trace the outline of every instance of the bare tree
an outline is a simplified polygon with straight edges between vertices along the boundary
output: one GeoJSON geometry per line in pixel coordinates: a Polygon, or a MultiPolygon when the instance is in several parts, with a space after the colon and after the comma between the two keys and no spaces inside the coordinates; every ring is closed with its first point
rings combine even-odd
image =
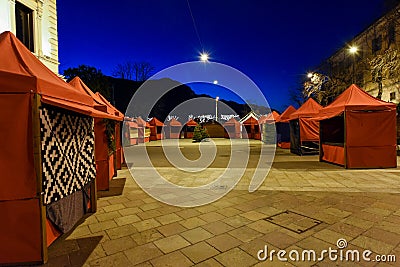
{"type": "Polygon", "coordinates": [[[154,70],[154,68],[150,63],[146,62],[135,62],[127,61],[127,62],[120,64],[117,65],[112,73],[114,77],[131,80],[140,81],[144,81],[150,78],[154,70]]]}
{"type": "Polygon", "coordinates": [[[327,105],[346,88],[347,85],[348,84],[341,79],[337,77],[330,77],[321,73],[313,72],[309,80],[305,81],[303,85],[303,94],[305,98],[313,97],[316,101],[322,105],[327,105]]]}
{"type": "Polygon", "coordinates": [[[392,80],[395,82],[399,82],[400,70],[400,55],[398,49],[387,49],[384,53],[377,55],[370,60],[370,72],[372,77],[372,81],[378,84],[378,94],[376,98],[381,99],[383,91],[382,85],[384,80],[392,80]]]}
{"type": "Polygon", "coordinates": [[[144,81],[150,78],[154,70],[154,68],[150,63],[146,62],[137,62],[133,64],[133,71],[135,75],[135,80],[138,81],[144,81]]]}
{"type": "Polygon", "coordinates": [[[132,61],[127,61],[127,62],[120,64],[117,65],[114,69],[112,74],[115,78],[116,77],[124,79],[132,80],[132,78],[134,74],[134,69],[133,67],[135,63],[131,62],[132,61]]]}

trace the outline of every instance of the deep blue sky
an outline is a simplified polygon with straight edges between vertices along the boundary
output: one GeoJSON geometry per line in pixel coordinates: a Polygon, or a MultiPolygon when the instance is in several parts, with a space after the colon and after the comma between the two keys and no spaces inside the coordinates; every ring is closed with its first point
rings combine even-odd
{"type": "MultiPolygon", "coordinates": [[[[289,89],[295,86],[303,75],[349,41],[381,15],[383,8],[383,0],[334,0],[319,1],[311,0],[293,1],[245,0],[189,0],[204,49],[210,53],[213,61],[223,63],[238,69],[250,77],[261,89],[272,107],[282,111],[289,103],[289,89]]],[[[115,66],[128,60],[135,61],[147,61],[154,65],[157,71],[175,64],[196,60],[202,48],[196,35],[186,0],[118,0],[112,1],[96,0],[58,0],[58,20],[60,72],[67,68],[85,64],[99,68],[109,76],[115,66]]],[[[193,89],[200,93],[216,94],[203,85],[193,89]]]]}

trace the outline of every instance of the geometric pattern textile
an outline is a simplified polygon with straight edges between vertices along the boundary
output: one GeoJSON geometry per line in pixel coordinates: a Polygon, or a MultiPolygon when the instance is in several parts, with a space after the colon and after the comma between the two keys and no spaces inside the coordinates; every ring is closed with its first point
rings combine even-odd
{"type": "Polygon", "coordinates": [[[47,105],[43,105],[40,109],[41,147],[42,160],[43,180],[44,204],[49,204],[61,199],[81,189],[95,178],[96,174],[96,170],[94,154],[94,118],[47,105]]]}

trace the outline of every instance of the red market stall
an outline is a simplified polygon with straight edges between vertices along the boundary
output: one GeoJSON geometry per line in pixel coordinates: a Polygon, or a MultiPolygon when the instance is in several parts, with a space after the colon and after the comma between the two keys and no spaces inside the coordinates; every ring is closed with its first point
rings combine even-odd
{"type": "Polygon", "coordinates": [[[239,122],[234,118],[233,117],[226,122],[223,125],[225,129],[225,138],[236,139],[241,138],[241,127],[240,122],[239,122]]]}
{"type": "Polygon", "coordinates": [[[388,168],[397,166],[396,145],[396,105],[376,99],[355,85],[353,84],[339,96],[329,105],[321,110],[316,118],[320,123],[320,161],[324,161],[341,165],[347,168],[388,168]]]}
{"type": "Polygon", "coordinates": [[[199,124],[192,119],[190,119],[185,123],[184,128],[184,138],[191,139],[193,138],[194,132],[195,127],[199,124]]]}
{"type": "Polygon", "coordinates": [[[96,171],[96,184],[97,190],[109,190],[109,182],[115,175],[115,152],[113,153],[110,146],[112,139],[116,137],[118,133],[110,133],[107,128],[113,127],[123,119],[119,116],[116,116],[114,110],[104,102],[100,95],[93,93],[79,77],[74,77],[69,83],[82,93],[84,93],[93,98],[95,105],[95,109],[99,111],[94,119],[95,147],[96,171]]]}
{"type": "Polygon", "coordinates": [[[153,117],[149,122],[148,124],[151,126],[150,131],[150,141],[154,141],[164,139],[163,129],[164,125],[162,122],[157,119],[158,118],[153,117]]]}
{"type": "Polygon", "coordinates": [[[3,217],[0,221],[0,265],[12,264],[17,265],[47,262],[47,247],[62,234],[69,232],[86,213],[96,211],[96,195],[94,183],[96,172],[94,154],[94,135],[92,114],[95,113],[93,99],[78,91],[58,77],[41,62],[10,32],[0,33],[0,105],[2,109],[0,116],[0,213],[3,217]]]}
{"type": "Polygon", "coordinates": [[[124,122],[125,126],[124,129],[126,129],[124,139],[126,143],[124,144],[127,146],[135,145],[138,144],[138,136],[139,138],[138,131],[139,127],[135,120],[132,118],[126,117],[124,118],[124,122]]]}
{"type": "Polygon", "coordinates": [[[277,139],[278,147],[285,149],[290,149],[290,125],[289,123],[290,115],[296,111],[294,107],[290,105],[277,119],[275,123],[276,130],[277,134],[277,139]]]}
{"type": "Polygon", "coordinates": [[[145,143],[150,141],[150,128],[148,123],[140,117],[136,118],[136,120],[138,128],[138,143],[145,143]]]}
{"type": "Polygon", "coordinates": [[[310,98],[296,111],[290,115],[290,152],[300,155],[311,154],[319,154],[319,125],[318,121],[312,119],[319,113],[322,108],[316,101],[310,98]]]}
{"type": "Polygon", "coordinates": [[[278,119],[280,115],[276,111],[272,111],[272,112],[266,115],[261,116],[259,120],[258,121],[259,126],[260,124],[260,129],[261,141],[268,144],[276,144],[276,130],[275,123],[277,119],[278,119]]]}
{"type": "Polygon", "coordinates": [[[180,137],[180,133],[182,128],[182,124],[174,118],[171,119],[171,120],[166,123],[166,132],[168,133],[167,135],[169,139],[179,139],[180,137]]]}
{"type": "MultiPolygon", "coordinates": [[[[122,166],[121,166],[124,161],[124,157],[122,149],[121,134],[121,122],[122,122],[124,118],[124,114],[117,109],[102,95],[98,92],[96,92],[96,94],[101,100],[110,110],[110,114],[111,114],[117,117],[117,118],[114,129],[115,147],[115,151],[114,156],[115,166],[117,170],[121,169],[122,166]]],[[[114,176],[116,176],[117,175],[116,171],[115,169],[114,176]]]]}
{"type": "Polygon", "coordinates": [[[260,134],[260,130],[258,122],[258,116],[252,111],[245,116],[245,117],[240,120],[240,122],[242,126],[241,133],[242,131],[242,138],[255,139],[261,139],[260,134]]]}

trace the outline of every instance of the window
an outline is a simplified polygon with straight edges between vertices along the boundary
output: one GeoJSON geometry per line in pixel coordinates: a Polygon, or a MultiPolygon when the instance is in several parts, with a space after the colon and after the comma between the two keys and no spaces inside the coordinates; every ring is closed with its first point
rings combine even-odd
{"type": "Polygon", "coordinates": [[[32,10],[21,4],[17,2],[16,1],[15,7],[16,29],[16,35],[19,40],[31,51],[34,52],[33,26],[33,10],[32,10]]]}
{"type": "Polygon", "coordinates": [[[372,52],[374,53],[381,50],[382,46],[382,37],[380,34],[379,36],[372,40],[372,52]]]}
{"type": "Polygon", "coordinates": [[[392,101],[396,99],[396,93],[395,92],[391,92],[390,95],[390,101],[392,101]]]}
{"type": "Polygon", "coordinates": [[[388,28],[388,45],[393,44],[391,43],[395,43],[395,34],[396,36],[395,28],[395,24],[393,23],[391,23],[388,28]]]}

